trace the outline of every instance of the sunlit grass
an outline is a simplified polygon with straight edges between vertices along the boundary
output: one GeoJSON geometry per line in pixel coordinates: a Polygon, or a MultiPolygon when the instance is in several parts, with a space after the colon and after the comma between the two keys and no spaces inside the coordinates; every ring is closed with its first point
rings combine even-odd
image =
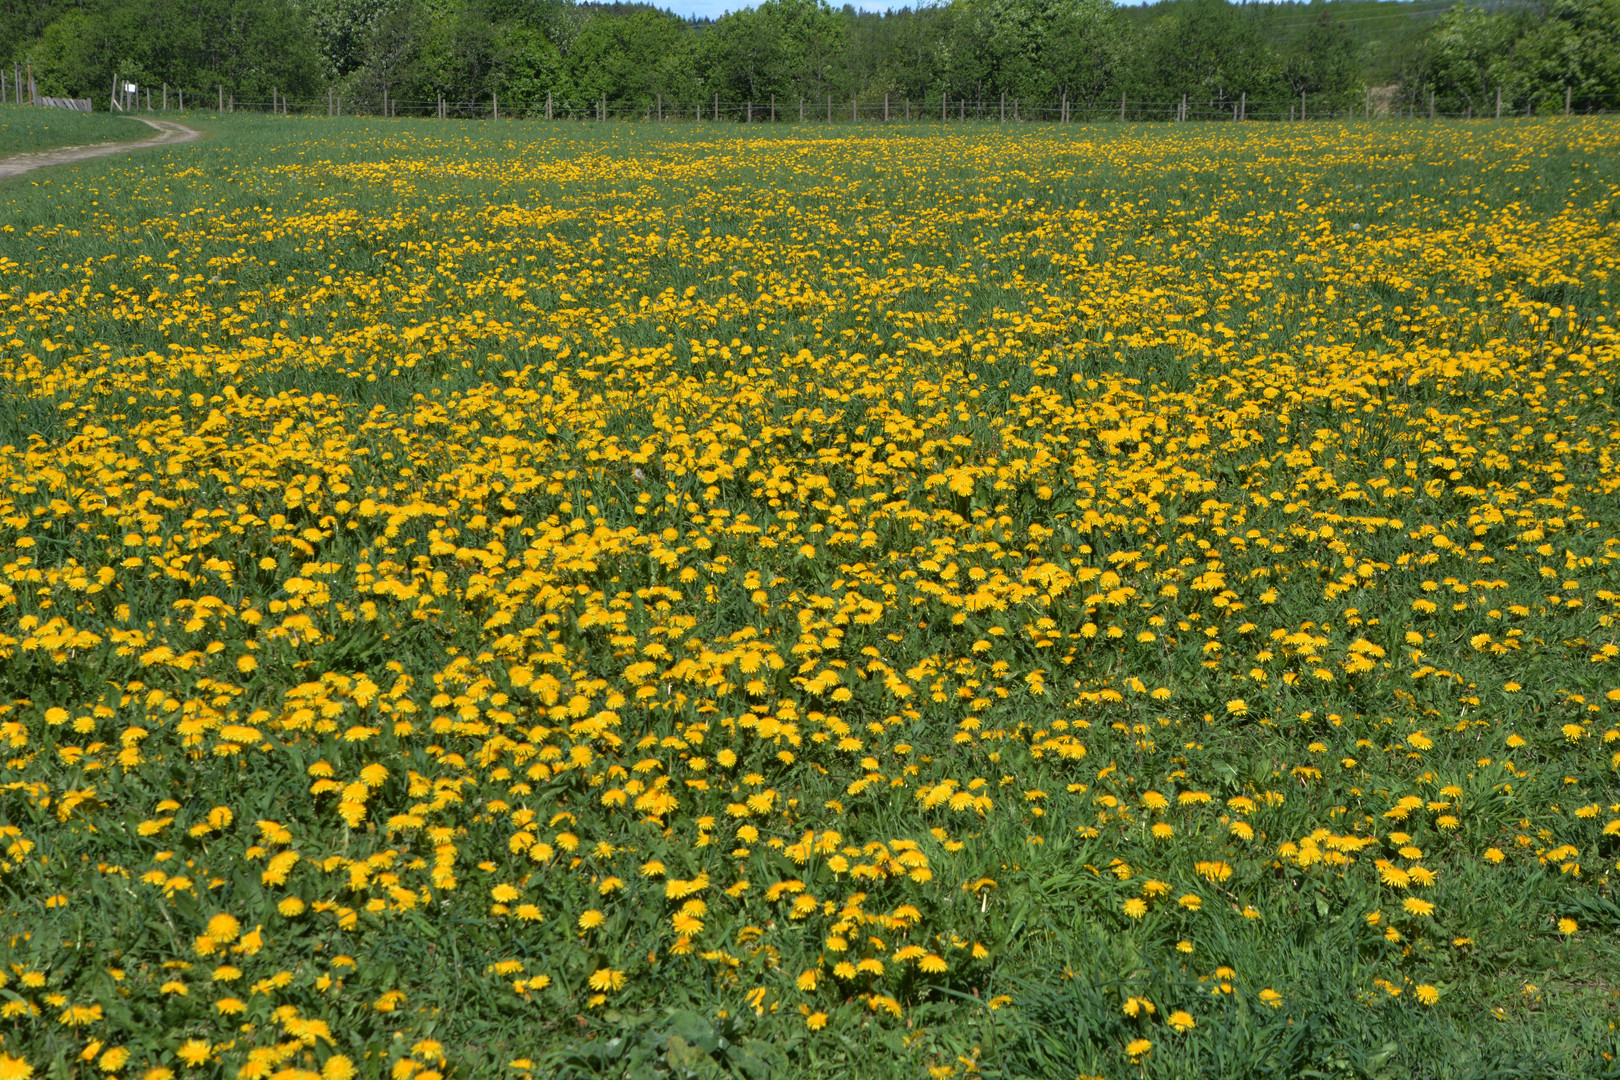
{"type": "Polygon", "coordinates": [[[114,1075],[547,1075],[659,1068],[837,1075],[1457,1075],[1509,1058],[1551,1075],[1592,1075],[1615,1050],[1613,873],[1620,833],[1614,385],[1615,123],[786,129],[230,119],[211,142],[77,169],[4,194],[12,230],[1,253],[0,734],[11,746],[0,788],[4,1068],[82,1061],[114,1075]]]}
{"type": "Polygon", "coordinates": [[[84,145],[110,141],[132,141],[151,135],[151,129],[144,125],[106,112],[85,114],[62,109],[6,105],[0,107],[0,156],[72,145],[84,145]]]}

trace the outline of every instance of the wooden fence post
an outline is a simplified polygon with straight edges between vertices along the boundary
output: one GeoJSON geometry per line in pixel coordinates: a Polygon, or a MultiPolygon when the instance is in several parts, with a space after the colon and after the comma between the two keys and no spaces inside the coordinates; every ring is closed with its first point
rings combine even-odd
{"type": "Polygon", "coordinates": [[[493,119],[498,121],[499,117],[498,100],[498,94],[492,91],[492,105],[493,119]]]}
{"type": "Polygon", "coordinates": [[[852,95],[852,122],[858,122],[858,106],[857,101],[852,95]]]}
{"type": "Polygon", "coordinates": [[[1566,85],[1566,90],[1564,108],[1564,115],[1569,117],[1571,110],[1571,101],[1572,95],[1571,88],[1566,85]]]}
{"type": "Polygon", "coordinates": [[[886,91],[884,98],[884,106],[883,119],[886,124],[890,120],[889,107],[890,95],[886,91]]]}
{"type": "Polygon", "coordinates": [[[717,92],[714,96],[714,107],[713,120],[718,121],[720,117],[719,108],[719,96],[717,92]]]}
{"type": "Polygon", "coordinates": [[[947,121],[948,105],[948,95],[942,90],[942,112],[941,114],[942,124],[947,121]]]}
{"type": "Polygon", "coordinates": [[[218,106],[217,111],[224,112],[224,94],[222,85],[218,85],[218,106]]]}
{"type": "Polygon", "coordinates": [[[802,125],[804,121],[804,107],[805,103],[802,97],[799,100],[799,121],[802,125]]]}
{"type": "Polygon", "coordinates": [[[1429,96],[1429,118],[1431,121],[1435,119],[1435,92],[1431,89],[1429,96]]]}
{"type": "Polygon", "coordinates": [[[770,97],[770,118],[773,125],[777,120],[775,95],[773,93],[770,97]]]}
{"type": "Polygon", "coordinates": [[[1005,124],[1006,118],[1006,93],[1004,90],[1001,95],[1000,110],[1000,122],[1005,124]]]}
{"type": "Polygon", "coordinates": [[[1306,95],[1303,91],[1301,94],[1300,109],[1300,120],[1303,121],[1306,119],[1306,95]]]}
{"type": "Polygon", "coordinates": [[[1246,120],[1246,91],[1242,91],[1240,96],[1239,117],[1240,121],[1246,120]]]}
{"type": "Polygon", "coordinates": [[[553,117],[553,97],[552,92],[548,90],[546,102],[546,118],[549,122],[553,117]]]}
{"type": "Polygon", "coordinates": [[[1187,107],[1188,99],[1187,94],[1184,94],[1180,104],[1180,121],[1185,122],[1187,118],[1187,107]]]}
{"type": "Polygon", "coordinates": [[[1120,114],[1119,118],[1121,122],[1124,122],[1126,118],[1126,95],[1124,91],[1122,91],[1120,110],[1120,114]]]}
{"type": "Polygon", "coordinates": [[[657,117],[659,122],[662,123],[663,119],[662,106],[662,96],[660,91],[657,95],[657,117]]]}
{"type": "Polygon", "coordinates": [[[1502,109],[1502,90],[1500,86],[1496,87],[1495,105],[1495,119],[1500,120],[1502,109]]]}

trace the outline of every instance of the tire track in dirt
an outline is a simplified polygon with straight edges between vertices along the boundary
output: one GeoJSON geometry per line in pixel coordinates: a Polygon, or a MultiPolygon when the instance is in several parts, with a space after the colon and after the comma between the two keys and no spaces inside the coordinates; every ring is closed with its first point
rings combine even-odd
{"type": "Polygon", "coordinates": [[[198,139],[201,133],[184,125],[171,121],[132,117],[157,130],[158,135],[141,141],[65,147],[44,151],[21,153],[0,160],[0,179],[17,176],[43,167],[74,162],[154,147],[180,144],[198,139]]]}

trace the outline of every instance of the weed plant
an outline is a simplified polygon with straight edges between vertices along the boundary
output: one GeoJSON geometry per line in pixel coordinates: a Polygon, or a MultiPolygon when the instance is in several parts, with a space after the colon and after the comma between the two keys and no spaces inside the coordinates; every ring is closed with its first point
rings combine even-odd
{"type": "Polygon", "coordinates": [[[1620,576],[1617,123],[1602,118],[1491,123],[772,129],[225,118],[212,140],[0,187],[0,741],[0,1077],[860,1076],[1614,1076],[1620,824],[1620,576]]]}

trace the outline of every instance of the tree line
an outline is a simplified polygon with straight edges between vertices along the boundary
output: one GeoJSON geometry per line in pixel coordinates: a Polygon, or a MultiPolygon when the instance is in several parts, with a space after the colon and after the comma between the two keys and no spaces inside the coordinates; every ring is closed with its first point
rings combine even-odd
{"type": "Polygon", "coordinates": [[[1512,109],[1620,106],[1620,0],[1499,0],[1487,7],[1362,2],[1230,3],[1225,0],[1167,0],[1144,8],[1122,8],[1108,0],[960,0],[878,14],[831,8],[824,0],[769,0],[713,20],[686,18],[647,4],[519,0],[0,0],[0,54],[31,69],[42,94],[106,99],[115,77],[155,87],[162,83],[197,97],[266,102],[275,94],[306,100],[333,95],[372,109],[380,102],[481,102],[498,95],[510,111],[534,112],[548,98],[565,111],[606,100],[619,109],[694,102],[909,101],[995,102],[1003,96],[1040,108],[1062,101],[1077,113],[1109,112],[1121,102],[1189,102],[1193,110],[1224,115],[1244,101],[1302,101],[1315,113],[1366,107],[1376,87],[1381,108],[1421,111],[1433,102],[1446,113],[1489,111],[1501,90],[1512,109]]]}

